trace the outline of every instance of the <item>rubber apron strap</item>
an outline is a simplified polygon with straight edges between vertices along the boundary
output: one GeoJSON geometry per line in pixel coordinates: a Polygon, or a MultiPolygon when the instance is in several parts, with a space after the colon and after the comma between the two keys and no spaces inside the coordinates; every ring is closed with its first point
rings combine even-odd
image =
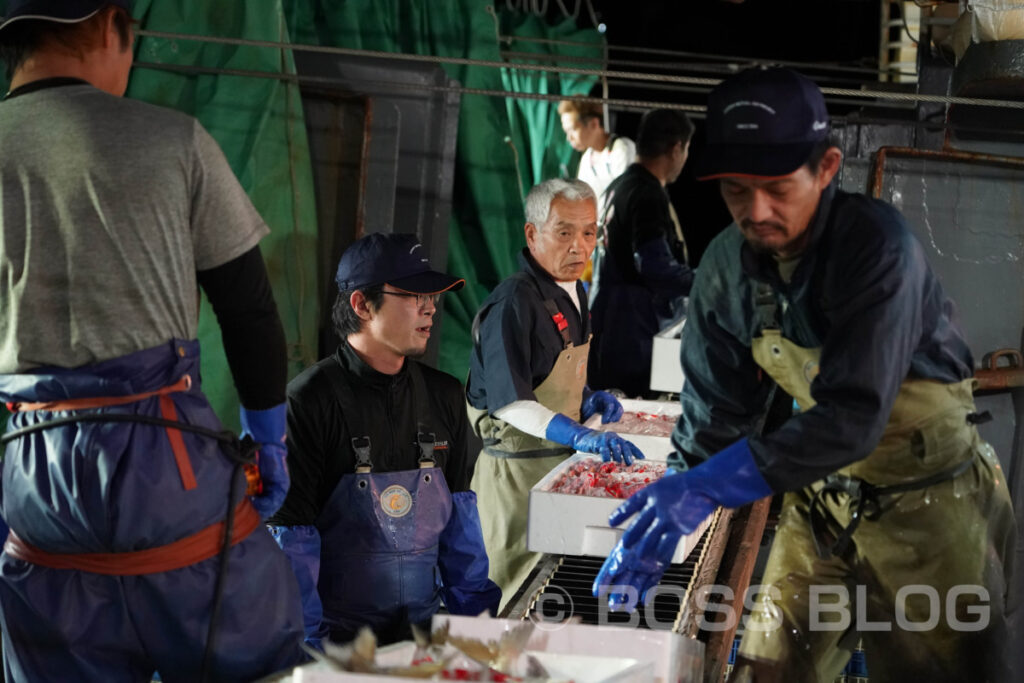
{"type": "MultiPolygon", "coordinates": [[[[333,359],[324,365],[333,390],[341,408],[342,419],[349,434],[355,434],[350,441],[356,460],[356,474],[372,473],[372,445],[363,417],[363,413],[339,363],[333,359]]],[[[416,442],[419,452],[418,465],[421,469],[435,467],[434,453],[435,434],[429,427],[430,419],[429,401],[424,377],[418,364],[407,359],[406,364],[413,387],[413,397],[415,413],[417,417],[417,430],[416,442]]]]}
{"type": "MultiPolygon", "coordinates": [[[[953,466],[912,481],[882,486],[873,484],[860,477],[836,472],[827,476],[820,487],[815,486],[809,509],[809,520],[816,549],[820,558],[826,559],[832,555],[841,555],[849,549],[853,535],[863,518],[874,519],[881,514],[880,497],[923,489],[954,478],[968,470],[973,460],[969,458],[953,466]],[[840,495],[846,496],[849,502],[851,519],[845,527],[838,525],[828,511],[826,496],[837,502],[840,495]]],[[[810,387],[819,370],[820,348],[802,348],[782,336],[779,323],[777,295],[769,285],[759,282],[755,294],[755,316],[761,331],[753,340],[752,351],[756,363],[768,374],[795,400],[802,412],[808,410],[816,404],[811,395],[810,387]]]]}
{"type": "MultiPolygon", "coordinates": [[[[180,422],[171,394],[189,391],[192,384],[190,376],[186,375],[176,382],[156,390],[132,395],[108,397],[87,397],[35,403],[8,403],[10,412],[49,411],[86,411],[126,405],[154,397],[159,397],[161,417],[128,413],[109,413],[85,412],[65,417],[53,418],[9,432],[0,439],[1,444],[33,433],[74,423],[91,422],[132,422],[164,427],[171,445],[183,486],[187,491],[196,488],[197,484],[181,432],[194,433],[221,442],[229,455],[239,464],[252,461],[256,446],[249,437],[241,441],[232,432],[215,430],[180,422]]],[[[22,539],[11,529],[4,544],[6,554],[21,560],[53,569],[70,569],[114,576],[154,574],[188,567],[220,554],[228,525],[226,521],[214,523],[178,541],[145,550],[110,553],[52,553],[35,547],[22,539]]],[[[230,546],[238,545],[262,524],[260,518],[247,497],[243,497],[231,515],[230,546]]]]}
{"type": "Polygon", "coordinates": [[[563,342],[563,350],[574,347],[568,332],[568,322],[558,308],[556,303],[551,299],[547,299],[542,303],[555,324],[563,342]]]}
{"type": "MultiPolygon", "coordinates": [[[[553,299],[542,299],[543,305],[560,335],[563,345],[562,351],[556,359],[548,376],[533,390],[537,401],[552,411],[562,413],[575,420],[579,420],[583,389],[586,382],[586,370],[590,339],[580,346],[574,346],[568,331],[568,322],[553,299]]],[[[467,410],[473,430],[480,436],[487,454],[502,458],[537,458],[569,455],[572,451],[563,445],[522,432],[511,425],[490,415],[487,410],[476,408],[467,402],[467,410]]],[[[478,341],[478,320],[474,320],[474,334],[478,341]]],[[[538,296],[542,297],[539,286],[534,283],[538,296]]]]}
{"type": "Polygon", "coordinates": [[[229,431],[218,431],[199,426],[180,422],[171,394],[188,391],[191,387],[191,377],[186,375],[176,382],[157,390],[132,395],[111,397],[89,397],[37,403],[8,403],[7,407],[12,413],[42,410],[49,411],[84,411],[130,404],[153,397],[158,397],[161,414],[160,418],[132,413],[84,412],[64,417],[57,417],[11,431],[0,437],[0,443],[5,443],[35,432],[79,422],[128,422],[149,424],[165,428],[184,488],[189,491],[197,487],[195,476],[181,432],[195,433],[221,442],[234,461],[243,463],[252,462],[257,446],[249,437],[240,441],[236,435],[229,431]]]}

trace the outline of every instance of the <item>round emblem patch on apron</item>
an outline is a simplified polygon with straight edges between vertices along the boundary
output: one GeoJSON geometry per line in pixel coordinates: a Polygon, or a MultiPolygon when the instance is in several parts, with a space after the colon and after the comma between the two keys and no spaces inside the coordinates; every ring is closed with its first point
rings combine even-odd
{"type": "Polygon", "coordinates": [[[816,361],[810,360],[804,364],[803,373],[805,380],[809,383],[813,382],[814,378],[819,374],[820,369],[819,365],[816,361]]]}
{"type": "Polygon", "coordinates": [[[410,511],[412,504],[412,500],[409,491],[402,486],[397,484],[388,487],[382,493],[380,497],[380,504],[384,512],[391,517],[403,517],[410,511]]]}

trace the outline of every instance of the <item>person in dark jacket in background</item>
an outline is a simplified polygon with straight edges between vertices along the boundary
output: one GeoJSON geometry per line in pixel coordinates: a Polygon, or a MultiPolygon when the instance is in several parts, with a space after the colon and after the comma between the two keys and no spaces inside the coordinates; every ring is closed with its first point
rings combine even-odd
{"type": "Polygon", "coordinates": [[[666,324],[682,313],[683,298],[689,294],[694,272],[687,264],[685,241],[679,221],[665,188],[677,179],[687,159],[693,125],[682,111],[662,109],[647,112],[641,121],[637,137],[637,160],[608,187],[603,207],[604,253],[595,256],[595,277],[589,294],[594,334],[588,371],[588,385],[601,389],[618,389],[631,397],[651,397],[650,378],[653,337],[666,324]]]}
{"type": "Polygon", "coordinates": [[[488,578],[488,565],[474,493],[469,487],[474,455],[467,450],[468,425],[461,384],[453,377],[413,360],[425,352],[441,293],[461,288],[465,281],[430,269],[425,250],[413,234],[377,234],[358,239],[341,257],[335,278],[339,291],[332,314],[336,330],[342,341],[337,351],[300,374],[288,386],[288,437],[292,486],[281,510],[270,521],[272,533],[290,558],[301,588],[307,641],[318,648],[325,637],[339,643],[352,640],[361,626],[371,626],[381,644],[411,638],[410,623],[426,627],[442,600],[452,614],[495,613],[502,593],[488,578]]]}
{"type": "Polygon", "coordinates": [[[791,70],[756,68],[726,79],[709,94],[708,145],[699,177],[720,179],[721,193],[735,221],[706,250],[693,288],[682,344],[682,414],[673,435],[678,473],[646,487],[612,514],[613,525],[639,513],[595,580],[594,593],[607,593],[613,606],[631,606],[657,583],[677,543],[719,505],[735,507],[784,491],[778,528],[732,675],[732,681],[831,681],[840,673],[861,637],[872,681],[1005,681],[1006,618],[1016,609],[1011,572],[1017,531],[1005,480],[991,447],[980,439],[972,391],[974,361],[949,299],[901,214],[889,204],[834,187],[842,152],[830,142],[825,100],[814,82],[791,70]],[[799,409],[775,431],[758,433],[773,398],[799,409]]]}

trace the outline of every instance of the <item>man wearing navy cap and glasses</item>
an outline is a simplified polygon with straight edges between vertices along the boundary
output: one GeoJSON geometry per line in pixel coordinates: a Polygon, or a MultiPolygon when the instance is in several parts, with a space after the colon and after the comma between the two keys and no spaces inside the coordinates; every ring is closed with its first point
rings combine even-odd
{"type": "Polygon", "coordinates": [[[0,107],[0,368],[0,399],[12,406],[3,465],[3,517],[10,526],[0,563],[0,595],[5,673],[8,681],[148,681],[157,670],[165,681],[249,681],[303,662],[300,594],[288,562],[261,523],[282,503],[288,487],[285,445],[286,342],[258,244],[268,231],[212,138],[193,117],[123,97],[133,61],[130,0],[9,0],[0,33],[0,47],[12,80],[0,107]],[[200,286],[214,307],[240,402],[242,427],[258,446],[259,483],[246,497],[245,452],[221,424],[201,390],[198,326],[200,286]]]}
{"type": "Polygon", "coordinates": [[[830,140],[828,115],[821,92],[812,81],[786,68],[745,70],[719,84],[709,95],[706,152],[698,177],[719,179],[722,195],[735,221],[709,245],[694,283],[680,357],[686,379],[681,398],[683,410],[674,434],[676,473],[632,496],[610,518],[615,525],[638,513],[594,583],[594,594],[607,595],[613,608],[633,608],[660,579],[681,535],[690,532],[718,506],[737,507],[776,493],[785,493],[777,532],[731,681],[832,681],[861,637],[871,680],[1002,681],[1006,615],[1012,609],[1009,569],[1017,533],[1005,482],[991,448],[978,437],[972,390],[973,361],[950,302],[901,215],[889,204],[833,186],[842,155],[830,140]],[[799,407],[772,433],[758,433],[773,397],[799,407]]]}
{"type": "Polygon", "coordinates": [[[339,642],[351,641],[361,626],[369,626],[383,644],[411,637],[410,624],[427,626],[442,600],[450,613],[472,615],[496,611],[502,593],[488,578],[488,565],[474,493],[469,487],[474,462],[467,448],[468,425],[460,382],[453,377],[413,360],[424,355],[441,294],[464,286],[462,279],[432,270],[420,241],[412,234],[370,234],[351,245],[340,258],[336,278],[339,293],[331,315],[341,343],[336,352],[300,374],[288,385],[288,445],[292,485],[283,506],[270,521],[272,532],[291,560],[302,592],[307,642],[318,648],[324,638],[339,642]]]}

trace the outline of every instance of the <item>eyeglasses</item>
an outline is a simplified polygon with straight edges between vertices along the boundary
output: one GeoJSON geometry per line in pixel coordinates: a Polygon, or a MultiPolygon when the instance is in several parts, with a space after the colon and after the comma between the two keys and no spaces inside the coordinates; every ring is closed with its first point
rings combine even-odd
{"type": "Polygon", "coordinates": [[[441,292],[425,294],[421,294],[401,292],[382,291],[381,293],[389,295],[407,298],[415,298],[417,307],[422,308],[428,302],[435,305],[439,303],[441,296],[441,292]]]}

